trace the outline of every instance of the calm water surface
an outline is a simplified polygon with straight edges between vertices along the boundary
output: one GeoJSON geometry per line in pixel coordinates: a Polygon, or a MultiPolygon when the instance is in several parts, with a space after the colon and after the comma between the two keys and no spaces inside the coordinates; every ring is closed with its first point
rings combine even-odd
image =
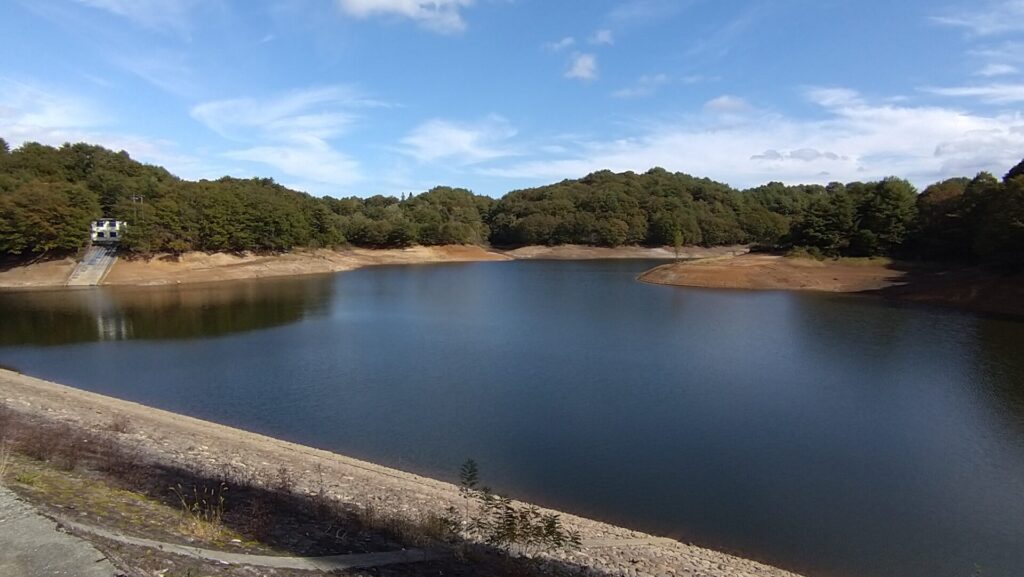
{"type": "Polygon", "coordinates": [[[644,285],[633,277],[655,263],[639,261],[521,262],[370,268],[335,276],[182,288],[0,293],[0,363],[48,379],[317,446],[450,480],[467,456],[480,461],[485,482],[506,492],[552,506],[767,561],[815,577],[970,577],[979,566],[984,577],[1024,576],[1024,323],[929,308],[893,305],[871,299],[778,292],[715,291],[644,285]]]}

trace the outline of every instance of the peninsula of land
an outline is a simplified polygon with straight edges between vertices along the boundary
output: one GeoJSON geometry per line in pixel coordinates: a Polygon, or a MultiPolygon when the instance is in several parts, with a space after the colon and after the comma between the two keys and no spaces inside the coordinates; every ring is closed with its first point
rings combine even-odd
{"type": "Polygon", "coordinates": [[[955,307],[976,312],[1024,317],[1024,274],[986,267],[944,266],[922,263],[904,263],[885,258],[820,260],[763,254],[746,254],[735,258],[721,257],[669,263],[652,269],[638,276],[641,281],[656,284],[703,288],[759,290],[797,290],[874,295],[908,301],[955,307]]]}

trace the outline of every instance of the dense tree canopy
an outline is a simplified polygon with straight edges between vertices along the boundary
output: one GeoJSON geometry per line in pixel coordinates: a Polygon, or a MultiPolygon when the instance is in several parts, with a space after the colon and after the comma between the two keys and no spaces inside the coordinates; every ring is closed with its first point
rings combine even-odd
{"type": "Polygon", "coordinates": [[[125,154],[86,144],[66,145],[56,148],[28,142],[12,152],[0,145],[0,255],[33,255],[77,250],[88,241],[88,222],[104,215],[130,222],[122,247],[137,253],[201,251],[281,251],[299,247],[339,246],[348,243],[371,247],[397,247],[415,244],[464,244],[488,242],[489,230],[484,219],[494,201],[462,189],[440,187],[404,201],[391,197],[349,198],[318,198],[282,187],[269,179],[238,179],[226,177],[215,181],[188,182],[177,178],[162,168],[138,163],[125,154]]]}
{"type": "Polygon", "coordinates": [[[571,243],[608,246],[631,245],[721,245],[747,243],[773,248],[802,248],[828,256],[897,255],[1021,264],[1024,253],[1024,162],[1012,168],[1001,181],[987,173],[935,183],[918,195],[911,184],[898,178],[842,184],[788,186],[775,182],[741,192],[717,181],[654,168],[642,174],[599,171],[579,179],[509,193],[498,201],[460,188],[438,187],[418,195],[322,198],[291,190],[268,179],[181,180],[162,168],[136,162],[126,154],[83,143],[56,148],[28,142],[13,150],[0,138],[0,254],[25,256],[76,251],[88,241],[88,222],[103,215],[130,222],[122,248],[139,253],[200,251],[283,251],[298,247],[330,247],[348,244],[370,247],[453,244],[492,244],[500,246],[571,243]]]}

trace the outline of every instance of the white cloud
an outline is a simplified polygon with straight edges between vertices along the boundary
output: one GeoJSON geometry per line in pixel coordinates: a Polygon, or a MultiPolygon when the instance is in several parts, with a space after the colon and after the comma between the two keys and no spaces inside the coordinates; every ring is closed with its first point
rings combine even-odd
{"type": "Polygon", "coordinates": [[[60,94],[26,83],[0,77],[0,134],[12,144],[27,141],[35,141],[60,144],[67,140],[70,136],[99,126],[105,123],[104,115],[92,104],[82,99],[60,94]]]}
{"type": "Polygon", "coordinates": [[[1024,102],[1024,84],[991,84],[987,85],[950,87],[928,87],[921,90],[933,94],[951,97],[975,98],[984,102],[994,104],[1006,104],[1024,102]]]}
{"type": "Polygon", "coordinates": [[[156,87],[169,93],[188,98],[193,97],[201,92],[200,85],[185,55],[175,52],[162,51],[154,53],[140,53],[136,52],[117,55],[113,57],[114,63],[156,87]]]}
{"type": "Polygon", "coordinates": [[[223,175],[217,169],[198,158],[180,153],[173,142],[118,132],[112,127],[114,116],[101,109],[98,105],[85,99],[28,83],[0,77],[0,135],[14,148],[26,142],[37,142],[53,146],[81,142],[100,145],[115,151],[126,150],[135,158],[164,166],[173,173],[188,178],[212,177],[223,175]]]}
{"type": "Polygon", "coordinates": [[[742,40],[755,25],[770,5],[769,3],[751,3],[748,8],[744,9],[734,18],[712,32],[708,32],[697,35],[697,39],[685,54],[690,58],[701,57],[706,58],[719,59],[727,56],[734,46],[742,40]]]}
{"type": "Polygon", "coordinates": [[[597,79],[598,73],[598,68],[596,56],[592,54],[584,53],[577,53],[572,56],[569,68],[565,74],[566,78],[583,80],[588,81],[597,79]]]}
{"type": "Polygon", "coordinates": [[[1019,71],[1017,67],[1008,64],[990,63],[974,74],[978,76],[991,77],[1017,74],[1019,71]]]}
{"type": "Polygon", "coordinates": [[[999,0],[982,6],[974,5],[967,6],[961,11],[940,16],[932,16],[932,21],[938,24],[966,29],[973,34],[984,36],[1024,31],[1024,0],[999,0]]]}
{"type": "Polygon", "coordinates": [[[820,159],[835,160],[843,159],[836,153],[829,151],[822,151],[812,148],[802,148],[782,153],[774,149],[770,149],[758,155],[752,155],[751,160],[757,160],[780,161],[786,159],[791,159],[800,160],[806,162],[812,162],[820,159]]]}
{"type": "Polygon", "coordinates": [[[681,10],[694,3],[696,0],[625,0],[610,11],[607,16],[608,20],[617,24],[626,26],[648,24],[654,22],[659,22],[674,15],[681,10]]]}
{"type": "Polygon", "coordinates": [[[190,13],[195,6],[199,4],[198,0],[75,0],[80,4],[94,8],[100,9],[128,19],[144,27],[159,31],[169,28],[179,33],[185,33],[189,26],[190,13]]]}
{"type": "Polygon", "coordinates": [[[804,120],[751,110],[741,122],[720,122],[716,116],[695,115],[673,124],[665,124],[631,136],[608,140],[591,140],[574,145],[571,152],[552,159],[543,158],[481,171],[488,175],[510,178],[548,180],[578,177],[598,169],[643,171],[653,166],[714,178],[740,187],[752,186],[775,180],[790,183],[863,180],[895,175],[908,178],[920,187],[949,176],[971,176],[982,169],[1000,174],[1018,162],[1024,146],[1024,119],[1019,113],[991,115],[976,114],[945,108],[869,102],[854,91],[838,89],[817,89],[808,91],[807,97],[820,105],[824,119],[804,120]]]}
{"type": "Polygon", "coordinates": [[[718,76],[708,76],[697,74],[684,76],[680,80],[685,84],[697,84],[711,82],[716,82],[722,78],[718,76]]]}
{"type": "Polygon", "coordinates": [[[978,48],[974,48],[968,51],[968,55],[991,61],[1006,62],[1024,63],[1024,43],[1016,42],[1003,42],[996,45],[990,45],[978,48]]]}
{"type": "Polygon", "coordinates": [[[640,98],[650,96],[656,92],[660,86],[667,84],[669,80],[666,74],[658,74],[656,75],[644,75],[639,78],[635,84],[629,87],[618,90],[613,93],[613,97],[626,99],[631,98],[640,98]]]}
{"type": "Polygon", "coordinates": [[[341,135],[356,118],[355,110],[367,107],[386,106],[386,104],[365,98],[352,88],[345,86],[329,86],[292,91],[275,97],[260,100],[250,97],[207,102],[194,106],[190,115],[224,137],[239,140],[251,139],[255,136],[262,138],[285,139],[312,137],[323,139],[330,139],[341,135]]]}
{"type": "Polygon", "coordinates": [[[367,107],[388,106],[383,103],[366,98],[349,86],[330,86],[293,91],[269,98],[259,99],[250,97],[206,102],[192,108],[190,115],[223,137],[252,145],[223,154],[228,158],[265,164],[305,183],[305,189],[317,192],[337,193],[362,179],[359,163],[348,155],[334,148],[331,141],[344,135],[359,117],[358,111],[367,107]]]}
{"type": "Polygon", "coordinates": [[[862,106],[864,103],[859,93],[853,90],[843,88],[825,87],[808,89],[806,96],[812,102],[822,107],[828,108],[862,106]]]}
{"type": "Polygon", "coordinates": [[[346,13],[359,18],[366,18],[379,15],[404,17],[414,20],[426,28],[442,33],[451,33],[463,31],[467,26],[461,15],[461,9],[474,5],[474,0],[337,0],[338,6],[346,13]]]}
{"type": "Polygon", "coordinates": [[[710,100],[704,104],[704,110],[709,112],[718,113],[734,113],[746,111],[752,108],[746,100],[739,97],[731,95],[723,95],[710,100]]]}
{"type": "Polygon", "coordinates": [[[576,42],[575,37],[569,36],[561,39],[557,41],[548,43],[544,46],[548,49],[554,52],[558,52],[574,45],[576,42]]]}
{"type": "Polygon", "coordinates": [[[474,123],[459,123],[446,120],[436,119],[425,122],[417,127],[400,141],[406,147],[401,150],[421,162],[430,163],[441,161],[452,162],[459,165],[475,164],[513,155],[513,151],[504,143],[516,135],[516,131],[504,118],[493,116],[480,122],[474,123]]]}
{"type": "Polygon", "coordinates": [[[246,149],[227,152],[225,156],[233,159],[259,163],[273,167],[285,174],[299,179],[307,184],[299,185],[307,191],[321,193],[337,193],[363,180],[359,163],[345,154],[335,150],[324,141],[316,138],[310,138],[303,141],[293,141],[286,144],[258,146],[246,149]]]}
{"type": "Polygon", "coordinates": [[[608,29],[602,29],[596,31],[589,40],[590,43],[596,45],[610,45],[614,44],[614,36],[612,31],[608,29]]]}

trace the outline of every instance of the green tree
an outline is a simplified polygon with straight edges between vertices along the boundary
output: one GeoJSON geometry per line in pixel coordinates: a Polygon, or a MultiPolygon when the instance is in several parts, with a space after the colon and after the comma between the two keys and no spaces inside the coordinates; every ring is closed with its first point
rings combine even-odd
{"type": "Polygon", "coordinates": [[[43,254],[51,252],[72,252],[78,250],[88,241],[89,222],[100,216],[98,203],[83,186],[62,182],[47,182],[33,181],[19,187],[11,193],[0,196],[0,253],[17,255],[43,254]]]}
{"type": "Polygon", "coordinates": [[[917,197],[914,187],[906,180],[890,177],[868,187],[857,207],[858,229],[852,240],[851,249],[852,253],[861,256],[870,256],[882,254],[890,254],[907,238],[916,214],[917,207],[916,203],[917,197]]]}
{"type": "Polygon", "coordinates": [[[975,223],[973,248],[976,257],[985,262],[1019,266],[1024,265],[1024,178],[1017,177],[1009,179],[1004,183],[997,182],[989,175],[980,175],[969,186],[964,195],[975,201],[971,221],[975,223]]]}
{"type": "Polygon", "coordinates": [[[1013,179],[1024,175],[1024,160],[1023,160],[1009,170],[1004,177],[1004,182],[1008,182],[1013,179]]]}
{"type": "Polygon", "coordinates": [[[795,246],[816,248],[826,255],[836,256],[845,252],[849,246],[855,229],[855,214],[852,198],[844,191],[815,198],[794,224],[791,236],[791,244],[795,246]]]}
{"type": "Polygon", "coordinates": [[[907,241],[906,252],[912,255],[932,259],[958,259],[969,258],[972,253],[972,232],[969,226],[968,215],[965,210],[964,193],[970,180],[966,178],[952,178],[928,186],[917,198],[917,216],[907,241]]]}

